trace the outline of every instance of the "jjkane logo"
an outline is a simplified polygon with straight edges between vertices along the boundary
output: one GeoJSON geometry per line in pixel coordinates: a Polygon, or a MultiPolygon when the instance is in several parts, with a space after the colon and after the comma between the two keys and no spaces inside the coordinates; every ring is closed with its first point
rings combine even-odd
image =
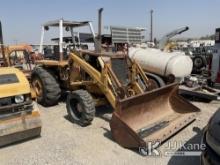
{"type": "Polygon", "coordinates": [[[206,146],[205,144],[201,143],[196,144],[188,143],[185,141],[170,141],[165,144],[163,148],[163,152],[161,152],[158,148],[159,145],[161,144],[160,141],[155,141],[157,142],[148,142],[146,147],[140,147],[139,150],[140,153],[145,156],[200,156],[201,152],[201,151],[205,150],[206,146]]]}
{"type": "Polygon", "coordinates": [[[140,147],[139,150],[140,153],[145,156],[160,156],[161,155],[160,151],[156,149],[160,144],[160,142],[158,141],[154,142],[149,142],[147,143],[147,147],[140,147]]]}

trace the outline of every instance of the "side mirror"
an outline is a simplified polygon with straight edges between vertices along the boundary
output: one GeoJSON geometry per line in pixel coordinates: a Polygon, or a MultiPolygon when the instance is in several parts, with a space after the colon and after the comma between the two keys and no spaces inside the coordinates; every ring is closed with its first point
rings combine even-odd
{"type": "Polygon", "coordinates": [[[49,27],[48,26],[44,26],[44,28],[47,32],[49,29],[49,27]]]}

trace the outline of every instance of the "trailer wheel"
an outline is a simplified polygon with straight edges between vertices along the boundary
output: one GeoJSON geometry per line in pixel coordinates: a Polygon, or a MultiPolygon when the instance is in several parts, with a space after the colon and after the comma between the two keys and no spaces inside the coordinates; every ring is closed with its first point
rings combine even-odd
{"type": "Polygon", "coordinates": [[[163,79],[160,77],[154,74],[150,73],[145,73],[148,78],[150,79],[153,84],[154,87],[155,85],[155,88],[159,88],[165,86],[166,85],[163,79]]]}
{"type": "Polygon", "coordinates": [[[76,90],[69,94],[68,93],[66,104],[67,112],[69,117],[71,121],[78,124],[82,126],[85,126],[90,125],[95,116],[95,105],[92,96],[85,90],[76,90]]]}
{"type": "Polygon", "coordinates": [[[32,86],[35,92],[36,92],[37,98],[38,103],[39,103],[45,106],[49,106],[57,104],[61,94],[61,90],[59,85],[56,79],[50,72],[45,69],[41,67],[35,67],[32,73],[32,86]]]}
{"type": "Polygon", "coordinates": [[[206,66],[206,62],[204,58],[201,56],[197,56],[193,58],[193,64],[196,69],[201,69],[201,68],[206,66]]]}

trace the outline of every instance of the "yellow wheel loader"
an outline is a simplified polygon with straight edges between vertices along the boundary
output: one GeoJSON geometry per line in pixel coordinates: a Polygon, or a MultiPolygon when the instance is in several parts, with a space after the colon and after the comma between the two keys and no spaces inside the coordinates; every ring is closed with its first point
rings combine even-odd
{"type": "MultiPolygon", "coordinates": [[[[178,94],[178,84],[173,84],[160,88],[155,88],[154,84],[145,74],[139,64],[129,58],[127,54],[106,53],[102,53],[95,51],[88,51],[80,49],[80,45],[75,44],[75,35],[72,36],[73,40],[73,49],[67,51],[63,49],[63,27],[73,32],[73,28],[89,25],[95,44],[98,48],[93,29],[90,22],[79,22],[59,20],[49,22],[43,25],[42,31],[44,35],[44,30],[56,26],[60,28],[59,49],[58,55],[55,51],[54,59],[47,59],[39,61],[37,67],[33,70],[32,77],[32,83],[37,95],[38,101],[45,105],[51,105],[57,102],[60,96],[61,90],[69,92],[66,102],[67,110],[70,120],[83,126],[90,125],[95,115],[95,107],[104,104],[110,104],[114,110],[110,124],[112,135],[116,142],[124,147],[129,148],[147,147],[149,141],[158,141],[162,142],[173,135],[193,121],[194,121],[199,109],[187,101],[178,94]]],[[[43,34],[41,39],[41,51],[43,45],[43,34]]]]}
{"type": "Polygon", "coordinates": [[[147,142],[157,141],[162,142],[176,133],[190,123],[195,120],[196,115],[200,110],[178,95],[178,84],[171,84],[162,88],[155,89],[152,82],[148,79],[139,65],[135,61],[131,61],[127,56],[117,55],[99,54],[82,51],[79,53],[71,53],[69,58],[70,82],[70,89],[71,91],[67,98],[67,108],[70,118],[75,122],[85,125],[90,124],[95,114],[95,106],[97,105],[110,103],[114,110],[110,124],[111,130],[113,137],[118,143],[124,147],[129,148],[147,147],[147,142]],[[90,61],[90,59],[97,59],[96,63],[90,61]]]}
{"type": "Polygon", "coordinates": [[[37,106],[34,101],[32,101],[32,93],[29,82],[23,73],[19,70],[15,68],[9,67],[1,67],[0,70],[0,147],[13,143],[27,139],[35,137],[40,136],[41,128],[41,123],[39,111],[37,106]]]}

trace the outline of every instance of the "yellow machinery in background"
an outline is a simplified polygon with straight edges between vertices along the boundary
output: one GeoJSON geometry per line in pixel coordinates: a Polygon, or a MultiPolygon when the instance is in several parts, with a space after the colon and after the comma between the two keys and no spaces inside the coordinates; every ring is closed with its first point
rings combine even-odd
{"type": "Polygon", "coordinates": [[[1,67],[0,70],[0,146],[4,146],[12,143],[27,139],[34,137],[40,136],[41,130],[41,123],[40,116],[38,108],[36,104],[33,100],[34,99],[31,90],[30,85],[27,79],[23,73],[19,70],[15,68],[9,67],[1,67]]]}
{"type": "Polygon", "coordinates": [[[32,46],[31,46],[27,44],[7,45],[9,46],[4,45],[3,38],[1,20],[0,23],[0,67],[14,67],[19,69],[23,71],[23,72],[26,76],[28,79],[30,76],[31,70],[33,69],[35,62],[36,61],[42,59],[42,56],[39,54],[35,54],[35,52],[33,50],[32,46]]]}

